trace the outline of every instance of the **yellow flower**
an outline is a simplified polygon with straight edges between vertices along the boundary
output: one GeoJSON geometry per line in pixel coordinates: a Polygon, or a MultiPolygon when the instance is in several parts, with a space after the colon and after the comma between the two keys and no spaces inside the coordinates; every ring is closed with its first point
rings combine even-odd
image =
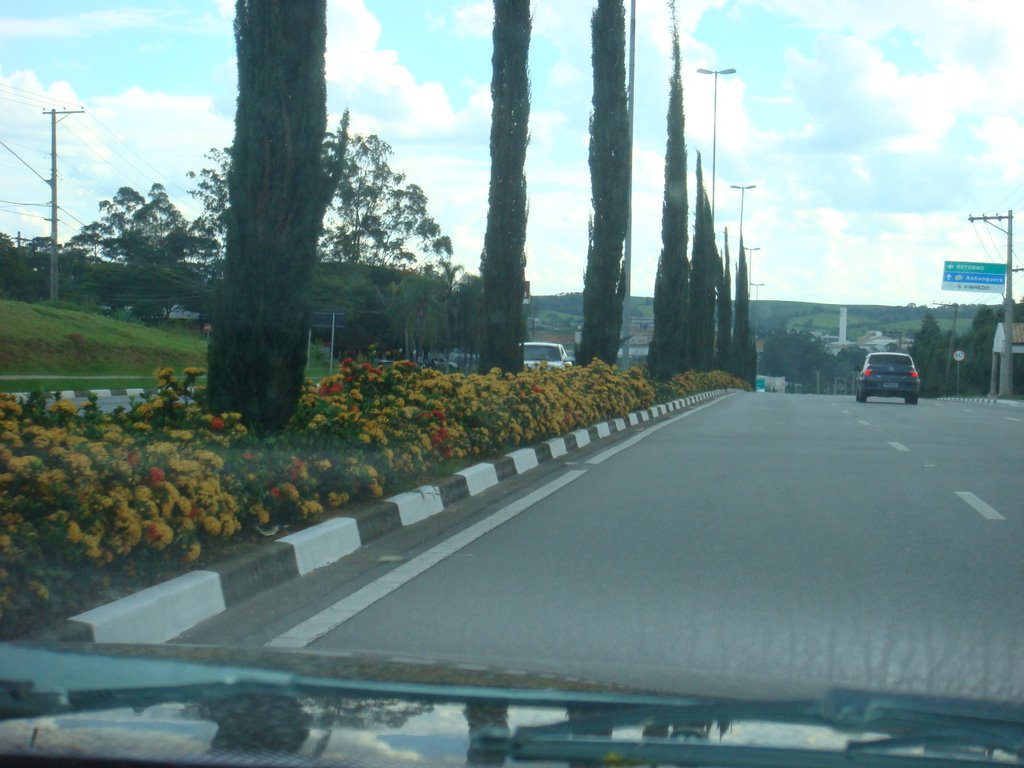
{"type": "Polygon", "coordinates": [[[185,558],[187,562],[191,562],[197,559],[201,552],[201,545],[197,542],[193,542],[190,546],[186,554],[185,558]]]}
{"type": "Polygon", "coordinates": [[[48,601],[49,599],[49,593],[46,587],[41,582],[34,580],[30,580],[28,586],[41,600],[48,601]]]}
{"type": "Polygon", "coordinates": [[[72,400],[60,399],[54,402],[47,407],[47,410],[51,412],[59,412],[74,415],[78,412],[78,406],[72,400]]]}
{"type": "Polygon", "coordinates": [[[204,375],[206,373],[205,369],[198,367],[186,367],[183,372],[186,376],[197,377],[204,375]]]}

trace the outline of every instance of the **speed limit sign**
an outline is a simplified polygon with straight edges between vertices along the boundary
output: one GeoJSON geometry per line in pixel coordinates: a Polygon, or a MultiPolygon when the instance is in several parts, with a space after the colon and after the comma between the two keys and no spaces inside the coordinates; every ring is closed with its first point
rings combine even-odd
{"type": "Polygon", "coordinates": [[[956,350],[953,355],[953,359],[957,362],[962,362],[965,358],[965,354],[963,350],[956,350]]]}

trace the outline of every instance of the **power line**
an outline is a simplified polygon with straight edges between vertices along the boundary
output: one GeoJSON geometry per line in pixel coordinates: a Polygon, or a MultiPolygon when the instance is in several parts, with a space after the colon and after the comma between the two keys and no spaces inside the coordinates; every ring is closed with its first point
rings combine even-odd
{"type": "Polygon", "coordinates": [[[189,195],[188,191],[183,189],[168,176],[157,169],[136,151],[136,150],[126,143],[94,115],[90,113],[90,117],[105,130],[119,143],[127,149],[155,173],[160,176],[171,185],[187,196],[189,195]]]}
{"type": "Polygon", "coordinates": [[[22,158],[4,142],[0,139],[0,144],[5,148],[28,168],[45,183],[49,185],[50,181],[37,172],[29,163],[22,158]]]}
{"type": "MultiPolygon", "coordinates": [[[[16,92],[14,95],[18,95],[22,98],[30,98],[41,103],[32,106],[51,106],[55,104],[62,106],[67,106],[72,103],[52,98],[46,94],[21,88],[5,83],[0,83],[0,89],[5,89],[16,92]]],[[[80,103],[73,106],[81,107],[80,103]]]]}
{"type": "Polygon", "coordinates": [[[23,206],[42,207],[48,207],[50,203],[32,203],[16,201],[6,200],[0,200],[0,203],[4,204],[13,205],[23,206]]]}
{"type": "MultiPolygon", "coordinates": [[[[138,166],[89,126],[85,123],[82,127],[111,152],[119,161],[129,167],[137,174],[136,180],[140,179],[151,186],[155,182],[151,174],[138,166]]],[[[87,150],[117,173],[122,174],[123,170],[116,167],[110,159],[104,157],[83,137],[73,130],[70,131],[87,150]]],[[[201,213],[190,201],[181,199],[168,193],[168,198],[180,208],[186,208],[192,211],[194,216],[201,213]]],[[[162,175],[157,170],[153,169],[158,175],[162,175]]]]}

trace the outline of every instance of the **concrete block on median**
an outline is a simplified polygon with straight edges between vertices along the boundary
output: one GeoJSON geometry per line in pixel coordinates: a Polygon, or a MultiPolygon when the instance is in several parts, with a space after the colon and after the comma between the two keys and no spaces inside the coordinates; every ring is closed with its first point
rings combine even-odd
{"type": "Polygon", "coordinates": [[[620,432],[626,430],[626,423],[624,419],[620,418],[616,418],[614,421],[615,429],[620,432]]]}
{"type": "Polygon", "coordinates": [[[225,606],[219,574],[208,571],[195,571],[146,589],[132,595],[72,617],[72,620],[91,625],[95,642],[158,644],[168,641],[204,620],[225,611],[225,606]]]}
{"type": "Polygon", "coordinates": [[[553,438],[546,441],[546,443],[550,449],[552,459],[558,458],[567,454],[567,450],[565,440],[562,438],[553,438]]]}
{"type": "Polygon", "coordinates": [[[278,540],[295,548],[295,556],[300,577],[316,569],[330,564],[358,549],[362,545],[357,522],[351,518],[342,517],[332,519],[282,538],[278,540]]]}
{"type": "Polygon", "coordinates": [[[465,478],[470,496],[479,494],[491,487],[498,484],[498,480],[497,473],[493,465],[486,463],[481,463],[455,473],[465,478]]]}
{"type": "Polygon", "coordinates": [[[575,438],[577,448],[581,448],[591,443],[590,435],[588,430],[577,430],[571,433],[575,438]]]}
{"type": "Polygon", "coordinates": [[[611,430],[607,422],[600,422],[594,426],[596,426],[599,438],[602,439],[610,436],[611,430]]]}
{"type": "Polygon", "coordinates": [[[631,412],[628,416],[629,426],[635,426],[639,423],[640,419],[635,412],[631,412]]]}
{"type": "Polygon", "coordinates": [[[401,522],[403,526],[412,525],[444,510],[444,506],[440,489],[435,486],[422,486],[415,490],[399,494],[388,499],[398,507],[401,522]]]}
{"type": "Polygon", "coordinates": [[[514,462],[516,473],[521,474],[537,467],[539,463],[537,457],[536,451],[532,448],[524,448],[505,455],[514,462]]]}

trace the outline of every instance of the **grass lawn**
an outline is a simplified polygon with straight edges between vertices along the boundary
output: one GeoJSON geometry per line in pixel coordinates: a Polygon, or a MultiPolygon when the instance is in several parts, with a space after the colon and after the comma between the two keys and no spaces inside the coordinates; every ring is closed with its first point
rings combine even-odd
{"type": "Polygon", "coordinates": [[[18,391],[153,386],[152,372],[158,367],[169,366],[179,371],[188,366],[206,367],[206,340],[183,331],[169,331],[111,319],[99,315],[49,306],[44,303],[0,302],[0,376],[0,391],[18,391]]]}

